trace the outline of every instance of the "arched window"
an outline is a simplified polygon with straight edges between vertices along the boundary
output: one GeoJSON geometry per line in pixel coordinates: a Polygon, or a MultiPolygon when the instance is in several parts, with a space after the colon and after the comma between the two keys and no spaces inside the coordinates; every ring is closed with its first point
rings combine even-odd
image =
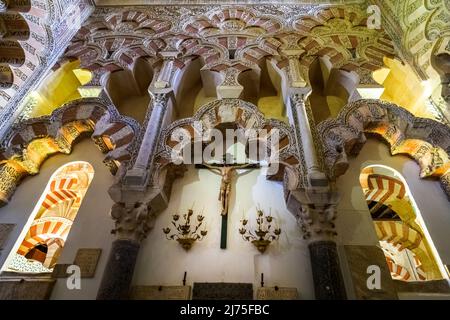
{"type": "Polygon", "coordinates": [[[59,168],[52,176],[40,199],[21,234],[18,241],[13,248],[3,268],[3,271],[26,273],[38,273],[51,272],[57,261],[71,228],[80,206],[94,175],[94,169],[89,163],[78,161],[69,163],[59,168]]]}
{"type": "Polygon", "coordinates": [[[403,176],[392,168],[380,165],[364,167],[360,175],[360,183],[363,190],[381,247],[384,253],[393,279],[405,281],[420,281],[440,279],[446,274],[445,269],[434,246],[422,219],[421,215],[403,176]]]}

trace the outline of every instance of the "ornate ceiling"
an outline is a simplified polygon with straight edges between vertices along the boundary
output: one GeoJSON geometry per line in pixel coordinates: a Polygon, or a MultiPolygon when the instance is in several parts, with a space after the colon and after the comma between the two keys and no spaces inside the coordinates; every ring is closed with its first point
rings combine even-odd
{"type": "MultiPolygon", "coordinates": [[[[401,2],[372,0],[322,1],[295,0],[289,1],[192,1],[188,0],[162,1],[127,1],[128,7],[121,6],[123,2],[108,0],[95,1],[97,7],[91,15],[92,4],[89,0],[45,1],[19,2],[2,0],[1,17],[2,21],[0,45],[4,56],[0,57],[1,80],[0,103],[2,119],[0,133],[4,133],[24,108],[26,104],[26,94],[40,83],[42,77],[57,60],[63,61],[61,54],[73,34],[78,31],[65,53],[64,58],[81,60],[81,67],[94,72],[90,85],[100,85],[101,76],[112,71],[129,68],[138,57],[143,57],[155,64],[161,60],[161,52],[177,52],[176,66],[181,69],[191,60],[200,57],[203,70],[220,73],[224,84],[238,85],[238,76],[243,71],[260,69],[264,57],[274,58],[282,71],[297,67],[304,80],[309,81],[308,70],[317,57],[326,57],[334,68],[358,73],[361,84],[377,85],[372,78],[372,72],[385,66],[384,57],[398,58],[411,66],[420,79],[431,79],[435,82],[440,82],[431,64],[431,55],[448,51],[448,29],[449,7],[439,1],[427,0],[410,0],[401,2]],[[381,26],[386,31],[367,28],[367,7],[371,4],[378,4],[384,19],[381,26]],[[83,20],[90,15],[88,20],[81,29],[76,30],[70,25],[74,11],[78,12],[83,20]],[[299,59],[297,65],[289,65],[292,55],[299,59]]],[[[290,78],[293,72],[286,72],[290,78]]]]}
{"type": "Polygon", "coordinates": [[[76,24],[81,24],[89,15],[93,8],[90,0],[64,0],[60,1],[42,0],[31,1],[27,0],[0,0],[0,112],[1,118],[0,133],[4,133],[18,115],[20,109],[20,103],[28,92],[37,85],[49,69],[63,52],[68,43],[78,28],[76,24]]]}
{"type": "Polygon", "coordinates": [[[309,66],[319,56],[328,56],[334,68],[341,68],[347,71],[355,71],[360,75],[362,83],[374,83],[370,76],[372,71],[383,67],[383,56],[395,56],[394,48],[387,34],[379,30],[371,30],[366,27],[366,14],[361,6],[336,6],[331,8],[320,5],[260,5],[250,7],[228,6],[147,7],[127,8],[106,7],[97,9],[77,35],[66,52],[66,57],[79,58],[83,67],[93,71],[103,68],[103,72],[129,68],[136,58],[145,56],[156,61],[159,53],[163,51],[174,51],[180,54],[179,63],[181,67],[187,61],[195,57],[202,57],[203,69],[227,74],[228,81],[237,81],[237,75],[244,70],[257,69],[263,57],[276,57],[280,68],[286,67],[288,63],[287,57],[294,51],[300,60],[300,68],[304,78],[307,79],[309,66]]]}

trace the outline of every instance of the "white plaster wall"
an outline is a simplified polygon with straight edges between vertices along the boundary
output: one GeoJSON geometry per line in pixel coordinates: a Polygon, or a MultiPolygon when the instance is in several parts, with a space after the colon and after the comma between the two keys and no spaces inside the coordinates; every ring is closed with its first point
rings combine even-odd
{"type": "Polygon", "coordinates": [[[11,202],[6,206],[0,209],[0,223],[13,223],[17,225],[10,235],[0,257],[0,265],[2,266],[17,240],[49,180],[52,175],[60,166],[73,161],[88,161],[94,168],[95,172],[94,177],[79,210],[60,257],[57,263],[73,263],[78,248],[99,248],[103,249],[94,279],[81,279],[81,290],[68,290],[66,286],[66,279],[58,279],[50,299],[95,299],[103,270],[105,266],[113,238],[109,231],[113,228],[113,222],[109,215],[109,211],[113,203],[106,191],[113,182],[113,177],[106,166],[102,162],[104,156],[88,138],[75,145],[71,155],[56,155],[44,162],[38,175],[26,178],[18,188],[12,198],[11,202]]]}
{"type": "MultiPolygon", "coordinates": [[[[220,249],[221,218],[219,208],[218,195],[221,177],[205,169],[197,170],[191,166],[183,178],[176,180],[173,186],[169,207],[158,217],[154,228],[142,245],[138,259],[133,281],[134,285],[182,285],[183,273],[187,270],[187,284],[192,286],[194,282],[240,282],[253,283],[254,293],[260,285],[260,274],[264,273],[265,286],[297,287],[301,299],[313,299],[314,295],[308,249],[302,238],[294,217],[286,208],[281,184],[277,182],[267,181],[258,168],[234,179],[230,200],[227,250],[220,249]],[[260,254],[252,244],[243,240],[238,231],[243,215],[255,217],[256,205],[266,211],[271,208],[273,214],[278,220],[282,233],[279,241],[268,248],[265,254],[260,254]],[[195,243],[189,252],[185,252],[177,242],[166,240],[161,228],[170,226],[171,215],[175,213],[183,214],[193,206],[195,215],[203,210],[208,234],[203,241],[195,243]]],[[[244,173],[246,169],[239,172],[244,173]]]]}

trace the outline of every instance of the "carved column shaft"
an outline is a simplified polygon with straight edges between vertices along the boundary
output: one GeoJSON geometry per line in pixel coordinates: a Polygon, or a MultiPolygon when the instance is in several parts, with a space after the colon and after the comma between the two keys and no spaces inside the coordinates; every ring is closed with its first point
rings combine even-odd
{"type": "Polygon", "coordinates": [[[312,269],[315,292],[315,298],[319,300],[343,300],[347,299],[344,283],[339,263],[339,260],[336,243],[333,241],[316,241],[308,244],[312,269]]]}
{"type": "Polygon", "coordinates": [[[164,93],[157,93],[152,95],[153,99],[151,115],[148,121],[144,137],[141,144],[140,149],[135,162],[135,167],[140,168],[146,168],[150,159],[151,159],[156,147],[160,133],[161,133],[162,123],[166,114],[167,107],[168,95],[164,93]]]}
{"type": "Polygon", "coordinates": [[[296,190],[292,191],[288,198],[288,207],[297,217],[304,238],[308,243],[315,290],[315,297],[320,300],[341,299],[346,299],[346,292],[340,267],[336,244],[334,240],[336,235],[334,220],[336,219],[336,206],[340,196],[335,192],[329,190],[324,192],[308,189],[310,190],[296,190]]]}
{"type": "Polygon", "coordinates": [[[127,184],[138,185],[142,185],[146,182],[147,176],[147,169],[151,164],[158,143],[167,109],[169,96],[168,93],[152,93],[153,98],[149,109],[150,115],[148,118],[139,149],[139,151],[137,155],[132,169],[127,172],[125,179],[127,184]]]}
{"type": "Polygon", "coordinates": [[[315,181],[322,180],[325,178],[324,174],[320,171],[320,167],[317,156],[316,148],[313,137],[312,130],[306,109],[305,101],[306,99],[307,93],[302,94],[294,94],[290,100],[291,111],[294,123],[294,127],[296,134],[297,142],[299,146],[299,150],[303,150],[303,156],[305,160],[307,173],[308,173],[309,181],[314,187],[315,181]]]}
{"type": "Polygon", "coordinates": [[[174,63],[175,57],[173,55],[165,57],[163,64],[158,75],[157,79],[154,84],[154,87],[160,89],[169,87],[171,83],[172,73],[174,69],[174,63]]]}
{"type": "Polygon", "coordinates": [[[122,240],[118,239],[113,242],[107,264],[104,271],[103,276],[97,296],[97,300],[123,300],[129,298],[130,285],[132,280],[133,275],[140,246],[139,243],[129,240],[122,240]]]}
{"type": "Polygon", "coordinates": [[[97,299],[104,300],[128,299],[132,279],[141,242],[146,236],[153,226],[154,218],[149,209],[147,204],[143,203],[128,204],[128,205],[116,203],[111,210],[111,216],[115,221],[115,229],[111,232],[118,237],[113,243],[108,259],[107,265],[105,269],[97,296],[97,299]]]}

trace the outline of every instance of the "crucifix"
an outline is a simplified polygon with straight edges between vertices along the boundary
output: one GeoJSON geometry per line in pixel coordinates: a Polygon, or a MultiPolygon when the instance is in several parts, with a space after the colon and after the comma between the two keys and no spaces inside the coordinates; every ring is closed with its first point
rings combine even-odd
{"type": "Polygon", "coordinates": [[[242,164],[233,163],[228,165],[225,161],[224,163],[214,164],[209,164],[205,163],[201,165],[195,166],[198,168],[205,168],[221,176],[221,183],[218,200],[220,201],[221,207],[222,224],[221,227],[221,238],[220,249],[226,249],[227,241],[227,225],[228,221],[229,199],[231,188],[232,179],[235,172],[239,169],[250,169],[259,168],[259,164],[248,163],[242,164]]]}

